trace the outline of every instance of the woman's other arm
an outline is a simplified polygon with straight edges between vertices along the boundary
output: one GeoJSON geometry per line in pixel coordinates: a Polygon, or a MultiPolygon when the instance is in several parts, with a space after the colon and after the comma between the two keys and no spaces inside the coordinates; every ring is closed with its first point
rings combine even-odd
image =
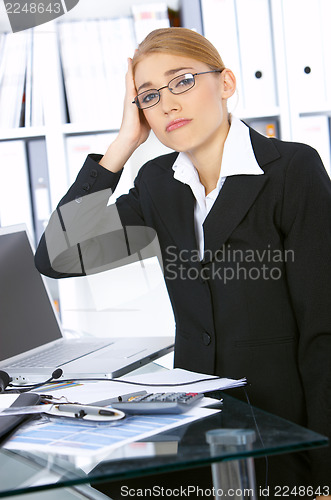
{"type": "MultiPolygon", "coordinates": [[[[330,264],[331,246],[331,182],[316,151],[306,146],[300,146],[288,167],[285,183],[282,230],[285,236],[285,250],[292,252],[293,257],[286,262],[287,277],[291,299],[299,329],[298,362],[305,393],[307,416],[307,427],[331,438],[331,268],[330,264]]],[[[331,492],[331,446],[310,452],[316,487],[329,487],[331,492]]]]}
{"type": "MultiPolygon", "coordinates": [[[[128,235],[122,225],[115,205],[108,206],[108,201],[120,178],[123,167],[132,154],[148,137],[150,130],[141,113],[132,102],[136,94],[132,73],[132,62],[129,58],[126,79],[126,91],[122,123],[118,136],[108,149],[105,155],[89,155],[75,181],[61,201],[52,215],[45,232],[40,241],[35,258],[36,266],[40,272],[54,278],[84,275],[91,272],[99,272],[118,262],[126,263],[126,258],[133,253],[128,246],[128,235]]],[[[134,223],[144,225],[143,221],[138,216],[134,223]]],[[[135,235],[133,239],[138,240],[138,246],[142,244],[139,235],[135,235]]]]}

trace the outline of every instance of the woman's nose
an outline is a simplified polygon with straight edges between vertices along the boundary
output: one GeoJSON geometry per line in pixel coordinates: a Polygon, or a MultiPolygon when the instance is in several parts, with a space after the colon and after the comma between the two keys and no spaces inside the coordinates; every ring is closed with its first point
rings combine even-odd
{"type": "Polygon", "coordinates": [[[181,109],[180,101],[180,97],[178,94],[174,94],[167,88],[161,90],[160,101],[160,105],[164,113],[168,113],[172,111],[181,109]]]}

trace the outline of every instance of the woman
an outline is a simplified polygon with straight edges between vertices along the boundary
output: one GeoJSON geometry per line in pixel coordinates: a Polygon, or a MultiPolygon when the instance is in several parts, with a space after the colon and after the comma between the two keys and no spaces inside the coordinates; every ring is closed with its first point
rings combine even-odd
{"type": "MultiPolygon", "coordinates": [[[[331,244],[331,192],[330,181],[316,151],[305,145],[265,138],[228,113],[227,101],[235,92],[235,76],[224,65],[216,49],[201,35],[183,28],[155,30],[141,43],[128,67],[123,119],[119,135],[104,155],[90,155],[72,186],[53,215],[36,254],[36,264],[41,273],[54,277],[87,274],[127,262],[155,244],[154,231],[161,251],[164,274],[176,321],[175,367],[235,378],[248,377],[251,404],[330,436],[331,392],[330,354],[331,350],[330,256],[331,244]],[[176,152],[149,161],[142,167],[129,194],[119,198],[114,206],[106,207],[109,195],[115,188],[124,165],[132,154],[147,138],[151,129],[162,143],[176,152]]],[[[295,486],[307,485],[331,487],[331,449],[313,452],[308,458],[303,454],[269,461],[269,484],[295,486]]],[[[257,479],[264,487],[264,479],[257,479]]]]}

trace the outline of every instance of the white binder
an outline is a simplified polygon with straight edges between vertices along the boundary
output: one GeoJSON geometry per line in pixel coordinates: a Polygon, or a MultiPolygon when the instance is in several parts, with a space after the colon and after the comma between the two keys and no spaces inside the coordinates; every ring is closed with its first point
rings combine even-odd
{"type": "Polygon", "coordinates": [[[46,149],[46,143],[44,138],[36,138],[38,139],[29,140],[26,146],[30,177],[31,192],[31,196],[33,204],[33,213],[36,241],[39,241],[40,238],[45,229],[51,214],[51,208],[49,184],[48,165],[48,161],[46,149]]]}
{"type": "Polygon", "coordinates": [[[20,33],[8,34],[5,38],[5,42],[2,53],[1,71],[0,107],[1,111],[0,116],[0,128],[14,128],[19,127],[21,115],[25,78],[27,54],[27,43],[29,39],[28,34],[24,31],[20,33]]]}
{"type": "Polygon", "coordinates": [[[134,33],[133,20],[129,17],[123,17],[115,19],[109,19],[99,20],[98,27],[101,43],[101,55],[103,60],[105,76],[105,80],[107,88],[107,95],[109,98],[109,109],[103,111],[102,122],[106,124],[108,129],[119,129],[121,124],[123,111],[123,106],[125,91],[125,76],[127,69],[127,58],[133,56],[136,47],[134,33]]]}
{"type": "Polygon", "coordinates": [[[138,44],[152,31],[156,29],[163,28],[168,28],[170,25],[169,21],[167,3],[163,2],[154,3],[150,2],[145,4],[137,4],[131,5],[131,9],[134,21],[135,36],[137,44],[138,44]]]}
{"type": "Polygon", "coordinates": [[[277,105],[276,86],[274,68],[274,54],[272,42],[272,36],[269,4],[269,0],[236,0],[237,21],[241,62],[245,110],[254,110],[254,113],[269,114],[269,110],[273,110],[277,105]]]}
{"type": "MultiPolygon", "coordinates": [[[[323,37],[321,27],[321,4],[320,0],[292,0],[283,2],[284,27],[289,89],[296,107],[299,112],[312,111],[325,106],[326,100],[326,87],[324,67],[324,60],[323,37]]],[[[329,25],[326,30],[330,30],[329,25]]]]}
{"type": "Polygon", "coordinates": [[[30,235],[34,234],[33,224],[28,169],[24,141],[18,140],[13,141],[0,141],[0,173],[2,181],[0,184],[0,222],[1,226],[7,226],[22,223],[26,223],[30,235]]]}
{"type": "Polygon", "coordinates": [[[321,2],[322,31],[323,43],[324,69],[325,74],[326,92],[327,106],[329,110],[331,107],[331,43],[331,31],[330,27],[331,15],[331,0],[320,0],[321,2]]]}
{"type": "MultiPolygon", "coordinates": [[[[75,135],[66,137],[66,152],[69,184],[68,187],[74,182],[88,154],[96,153],[100,154],[104,154],[111,142],[113,142],[117,135],[117,133],[102,133],[98,134],[93,134],[75,135]]],[[[123,176],[129,175],[128,174],[129,169],[124,169],[123,176]]],[[[132,187],[132,180],[130,177],[130,185],[126,192],[132,187]]]]}
{"type": "MultiPolygon", "coordinates": [[[[201,0],[201,6],[203,23],[204,35],[215,47],[219,52],[226,67],[232,70],[236,76],[239,98],[238,107],[235,112],[240,115],[240,111],[243,107],[241,69],[238,43],[236,15],[235,8],[235,0],[201,0]]],[[[230,99],[234,101],[235,97],[230,99]]],[[[228,107],[231,109],[231,105],[228,107]]]]}
{"type": "Polygon", "coordinates": [[[331,172],[330,163],[331,159],[330,142],[330,137],[329,120],[328,116],[316,115],[314,116],[310,116],[300,117],[299,121],[300,129],[300,136],[297,138],[302,142],[308,144],[317,150],[330,177],[331,177],[331,172]]]}

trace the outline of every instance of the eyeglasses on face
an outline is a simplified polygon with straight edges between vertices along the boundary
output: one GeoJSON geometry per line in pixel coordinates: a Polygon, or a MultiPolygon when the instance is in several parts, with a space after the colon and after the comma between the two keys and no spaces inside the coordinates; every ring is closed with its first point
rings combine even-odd
{"type": "Polygon", "coordinates": [[[140,93],[137,95],[132,103],[137,105],[138,109],[145,109],[156,105],[160,100],[160,89],[168,88],[171,93],[176,94],[180,94],[186,92],[195,86],[195,77],[199,75],[210,73],[222,72],[224,70],[211,70],[209,71],[202,72],[191,74],[193,73],[186,73],[178,76],[174,78],[166,85],[158,89],[150,89],[140,93]]]}

